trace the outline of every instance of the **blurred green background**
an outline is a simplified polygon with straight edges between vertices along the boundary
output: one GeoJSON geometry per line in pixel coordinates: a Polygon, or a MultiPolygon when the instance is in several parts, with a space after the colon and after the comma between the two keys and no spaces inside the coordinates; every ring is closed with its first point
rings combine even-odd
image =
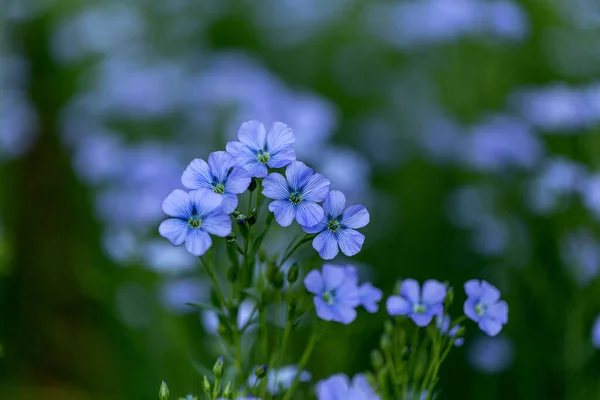
{"type": "MultiPolygon", "coordinates": [[[[397,278],[449,280],[457,291],[453,314],[461,313],[462,283],[471,278],[486,279],[500,288],[510,307],[509,323],[498,337],[486,338],[474,324],[467,324],[466,344],[453,352],[441,372],[442,399],[600,399],[600,333],[592,328],[600,310],[600,229],[600,177],[597,166],[600,153],[600,3],[594,0],[175,0],[160,2],[137,0],[79,1],[7,0],[0,6],[0,323],[0,399],[154,399],[164,378],[176,396],[201,392],[201,376],[219,354],[213,317],[189,310],[183,303],[208,297],[209,287],[194,258],[157,236],[163,198],[180,185],[179,178],[188,162],[223,147],[245,120],[283,121],[296,131],[298,157],[331,178],[333,188],[345,191],[350,202],[366,204],[372,214],[365,247],[352,261],[361,268],[361,275],[389,295],[397,278]]],[[[352,375],[368,368],[368,352],[377,346],[386,311],[373,315],[362,313],[350,327],[334,326],[320,342],[308,366],[315,382],[339,371],[352,375]]],[[[299,336],[287,361],[292,365],[304,348],[299,336]]],[[[319,265],[311,249],[305,249],[311,265],[319,265]]]]}

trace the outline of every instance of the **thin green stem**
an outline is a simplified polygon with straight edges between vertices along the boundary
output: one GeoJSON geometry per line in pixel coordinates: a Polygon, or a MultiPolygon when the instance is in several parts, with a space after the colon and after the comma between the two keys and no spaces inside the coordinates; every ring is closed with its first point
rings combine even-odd
{"type": "Polygon", "coordinates": [[[215,382],[213,387],[212,398],[214,400],[215,400],[218,398],[219,392],[219,378],[217,377],[215,377],[215,382]]]}
{"type": "Polygon", "coordinates": [[[310,234],[306,234],[292,247],[285,252],[283,257],[279,263],[280,266],[282,266],[300,246],[314,238],[314,235],[310,234]]]}
{"type": "Polygon", "coordinates": [[[217,295],[222,307],[227,307],[227,302],[223,290],[222,290],[215,273],[212,267],[210,262],[206,260],[204,256],[201,256],[200,259],[203,266],[207,274],[211,280],[215,288],[217,295]]]}
{"type": "Polygon", "coordinates": [[[310,337],[307,345],[305,349],[297,366],[296,374],[290,388],[286,393],[282,400],[291,400],[292,396],[296,389],[300,381],[300,378],[309,359],[314,349],[315,344],[319,336],[321,335],[320,326],[317,326],[313,331],[310,337]]]}
{"type": "Polygon", "coordinates": [[[401,395],[399,390],[400,384],[396,370],[391,355],[388,351],[385,351],[385,355],[386,363],[388,368],[391,372],[393,383],[393,389],[396,396],[396,398],[400,399],[401,395]]]}

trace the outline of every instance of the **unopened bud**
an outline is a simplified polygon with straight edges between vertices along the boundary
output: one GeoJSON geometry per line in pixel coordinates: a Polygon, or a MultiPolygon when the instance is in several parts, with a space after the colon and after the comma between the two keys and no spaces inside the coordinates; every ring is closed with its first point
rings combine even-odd
{"type": "Polygon", "coordinates": [[[265,377],[267,373],[267,365],[263,365],[258,367],[257,367],[255,371],[255,374],[258,379],[261,379],[265,377]]]}
{"type": "Polygon", "coordinates": [[[232,244],[236,242],[236,237],[234,233],[232,232],[228,234],[226,238],[228,244],[232,244]]]}
{"type": "Polygon", "coordinates": [[[282,271],[278,270],[272,275],[272,276],[270,281],[274,288],[279,289],[283,287],[284,283],[285,277],[282,271]]]}
{"type": "Polygon", "coordinates": [[[228,382],[223,392],[222,397],[225,399],[231,399],[232,395],[231,386],[231,382],[228,382]]]}
{"type": "Polygon", "coordinates": [[[453,303],[454,297],[455,291],[454,293],[454,288],[450,286],[448,286],[447,289],[447,294],[445,299],[445,303],[446,307],[447,307],[453,303]]]}
{"type": "Polygon", "coordinates": [[[227,280],[232,283],[236,282],[237,281],[238,273],[238,268],[233,266],[231,266],[227,271],[227,280]]]}
{"type": "Polygon", "coordinates": [[[248,187],[248,191],[252,192],[257,189],[258,184],[257,179],[254,177],[253,177],[248,187]]]}
{"type": "Polygon", "coordinates": [[[252,215],[248,217],[247,220],[248,225],[251,226],[255,225],[257,221],[256,215],[252,215]]]}
{"type": "Polygon", "coordinates": [[[244,225],[246,223],[247,217],[245,214],[241,214],[241,212],[236,218],[235,216],[236,222],[239,225],[244,225]]]}
{"type": "Polygon", "coordinates": [[[211,384],[207,376],[204,376],[203,379],[203,389],[206,393],[210,394],[211,392],[211,384]]]}
{"type": "Polygon", "coordinates": [[[385,363],[383,356],[380,351],[375,349],[375,350],[371,351],[370,357],[371,359],[371,363],[374,369],[377,370],[381,368],[385,363]]]}
{"type": "Polygon", "coordinates": [[[393,323],[389,320],[386,320],[384,323],[384,332],[388,335],[392,336],[394,332],[394,327],[393,323]]]}
{"type": "Polygon", "coordinates": [[[299,275],[299,266],[296,262],[292,264],[292,265],[288,271],[287,277],[287,281],[291,284],[295,283],[298,279],[299,275]]]}
{"type": "Polygon", "coordinates": [[[383,334],[381,338],[380,345],[381,349],[384,351],[390,350],[392,346],[392,342],[390,338],[387,334],[383,334]]]}
{"type": "Polygon", "coordinates": [[[167,385],[165,381],[162,381],[162,383],[159,390],[159,399],[162,400],[168,400],[170,395],[170,392],[167,385]]]}
{"type": "Polygon", "coordinates": [[[216,379],[217,378],[221,378],[223,375],[223,358],[222,356],[218,358],[213,367],[213,373],[216,379]]]}

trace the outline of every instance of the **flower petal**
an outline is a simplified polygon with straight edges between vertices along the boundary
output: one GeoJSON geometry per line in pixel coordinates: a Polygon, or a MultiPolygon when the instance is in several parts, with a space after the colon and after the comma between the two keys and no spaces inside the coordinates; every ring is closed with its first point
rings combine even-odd
{"type": "Polygon", "coordinates": [[[304,280],[304,284],[308,292],[319,295],[325,291],[325,287],[323,279],[319,270],[311,270],[306,276],[304,280]]]}
{"type": "Polygon", "coordinates": [[[359,290],[359,294],[361,305],[370,313],[374,313],[378,311],[378,302],[383,298],[383,292],[379,289],[375,287],[370,283],[367,282],[360,286],[359,290]]]}
{"type": "Polygon", "coordinates": [[[333,233],[327,230],[325,230],[315,237],[313,241],[313,247],[324,260],[330,260],[336,257],[339,251],[338,248],[338,243],[333,233]]]}
{"type": "Polygon", "coordinates": [[[263,187],[262,193],[265,197],[277,200],[288,200],[290,196],[290,192],[287,181],[281,174],[277,173],[271,173],[262,181],[263,187]]]}
{"type": "Polygon", "coordinates": [[[227,193],[240,194],[245,192],[250,184],[251,180],[251,176],[244,168],[240,167],[235,167],[227,177],[225,184],[225,192],[227,193]]]}
{"type": "Polygon", "coordinates": [[[325,302],[320,296],[315,296],[313,300],[315,307],[316,313],[318,317],[326,321],[330,321],[335,319],[335,316],[332,311],[330,305],[325,302]]]}
{"type": "Polygon", "coordinates": [[[502,324],[506,324],[508,321],[508,304],[504,301],[500,301],[488,307],[487,311],[487,315],[491,317],[496,321],[502,324]]]}
{"type": "Polygon", "coordinates": [[[421,299],[419,283],[413,279],[406,279],[402,281],[401,287],[400,294],[408,300],[413,304],[415,303],[419,303],[421,299]]]}
{"type": "Polygon", "coordinates": [[[224,183],[228,175],[229,171],[235,164],[234,157],[230,154],[224,151],[217,151],[209,154],[208,160],[208,164],[212,175],[218,183],[224,183]]]}
{"type": "Polygon", "coordinates": [[[353,307],[345,304],[335,303],[331,308],[334,315],[334,320],[343,324],[347,325],[351,323],[356,319],[357,313],[356,309],[353,307]]]}
{"type": "Polygon", "coordinates": [[[211,187],[212,177],[210,169],[208,164],[204,160],[200,159],[194,159],[188,166],[183,173],[181,179],[182,184],[186,187],[190,189],[209,188],[211,187]]]}
{"type": "Polygon", "coordinates": [[[362,248],[365,239],[364,235],[357,231],[352,229],[341,229],[337,232],[338,234],[338,240],[341,251],[347,256],[353,256],[357,254],[362,248]]]}
{"type": "Polygon", "coordinates": [[[331,190],[327,195],[323,203],[323,208],[327,217],[334,219],[342,215],[345,207],[346,199],[344,194],[340,191],[336,190],[331,190]]]}
{"type": "Polygon", "coordinates": [[[497,322],[490,318],[482,318],[479,324],[480,329],[484,332],[489,336],[491,337],[495,336],[502,330],[502,326],[503,326],[501,323],[497,322]]]}
{"type": "Polygon", "coordinates": [[[313,202],[307,201],[301,201],[296,207],[296,219],[299,224],[305,226],[313,226],[319,223],[323,219],[324,215],[323,210],[321,206],[313,202]]]}
{"type": "Polygon", "coordinates": [[[192,201],[190,197],[190,194],[180,189],[176,189],[168,195],[166,199],[163,201],[162,208],[165,213],[170,216],[187,220],[190,216],[193,208],[192,201]]]}
{"type": "Polygon", "coordinates": [[[351,282],[356,285],[358,285],[358,273],[357,268],[351,265],[348,265],[344,267],[344,271],[346,275],[346,280],[351,282]]]}
{"type": "Polygon", "coordinates": [[[404,298],[396,295],[393,295],[388,297],[386,304],[387,311],[390,316],[402,315],[406,315],[412,311],[412,307],[411,303],[404,298]]]}
{"type": "Polygon", "coordinates": [[[237,195],[230,193],[225,193],[220,195],[222,198],[222,209],[223,213],[228,214],[232,213],[236,208],[238,204],[238,200],[237,195]]]}
{"type": "Polygon", "coordinates": [[[479,322],[480,318],[478,314],[476,313],[475,308],[476,304],[478,303],[479,299],[474,297],[468,297],[463,306],[463,311],[464,313],[467,317],[475,322],[479,322]]]}
{"type": "Polygon", "coordinates": [[[303,191],[302,192],[302,196],[305,200],[315,202],[321,202],[325,200],[329,191],[330,186],[330,182],[328,178],[321,174],[318,173],[311,176],[307,181],[303,191]]]}
{"type": "Polygon", "coordinates": [[[292,161],[288,166],[285,173],[287,181],[291,189],[295,191],[305,187],[309,179],[314,173],[314,171],[303,163],[299,161],[292,161]]]}
{"type": "Polygon", "coordinates": [[[268,210],[274,213],[276,222],[283,227],[289,226],[293,221],[296,214],[296,207],[288,200],[275,200],[269,204],[268,210]]]}
{"type": "Polygon", "coordinates": [[[446,296],[446,286],[443,284],[435,280],[428,280],[423,284],[422,293],[422,300],[424,304],[430,305],[434,305],[443,302],[446,296]]]}
{"type": "Polygon", "coordinates": [[[498,301],[501,295],[499,290],[483,279],[481,282],[482,293],[481,291],[481,301],[485,304],[490,304],[498,301]]]}
{"type": "Polygon", "coordinates": [[[264,125],[260,121],[256,120],[251,120],[243,123],[239,128],[237,134],[238,139],[249,147],[254,150],[264,149],[266,144],[266,131],[264,125]]]}
{"type": "Polygon", "coordinates": [[[432,320],[434,315],[430,314],[426,313],[428,314],[412,314],[411,317],[415,324],[420,327],[424,327],[428,325],[431,321],[432,320]]]}
{"type": "Polygon", "coordinates": [[[271,156],[268,165],[273,168],[280,168],[286,166],[292,161],[296,159],[296,157],[293,145],[295,142],[295,137],[291,128],[280,122],[275,122],[268,134],[266,139],[268,151],[271,156]]]}
{"type": "Polygon", "coordinates": [[[345,210],[344,210],[341,222],[346,227],[354,229],[362,228],[368,224],[370,220],[370,216],[367,210],[364,206],[360,205],[351,205],[345,210]]]}
{"type": "Polygon", "coordinates": [[[302,226],[302,228],[306,233],[313,234],[319,233],[327,229],[327,221],[323,218],[319,223],[315,225],[310,227],[304,226],[302,226]]]}
{"type": "Polygon", "coordinates": [[[199,189],[190,193],[192,204],[196,209],[197,215],[202,219],[206,216],[216,211],[221,209],[223,199],[221,195],[215,193],[209,189],[199,189]]]}
{"type": "Polygon", "coordinates": [[[227,236],[231,232],[232,228],[232,224],[231,219],[227,213],[221,212],[216,212],[205,216],[202,220],[201,225],[201,229],[202,229],[213,235],[223,237],[227,236]]]}
{"type": "Polygon", "coordinates": [[[342,374],[338,374],[332,376],[326,380],[319,381],[316,386],[316,391],[318,400],[338,400],[344,397],[344,396],[349,390],[349,381],[346,375],[342,374]]]}
{"type": "Polygon", "coordinates": [[[177,218],[171,218],[162,222],[159,227],[159,231],[160,235],[168,239],[174,246],[178,246],[182,244],[185,240],[189,226],[187,221],[177,218]]]}
{"type": "Polygon", "coordinates": [[[465,281],[464,288],[466,293],[468,297],[475,297],[479,298],[481,295],[482,290],[480,281],[476,279],[474,279],[466,282],[465,281]]]}
{"type": "Polygon", "coordinates": [[[204,254],[212,245],[212,241],[208,233],[201,229],[190,229],[187,236],[185,240],[185,246],[188,252],[196,256],[200,256],[204,254]]]}
{"type": "Polygon", "coordinates": [[[281,168],[286,166],[290,164],[291,162],[296,160],[296,156],[295,151],[293,147],[288,147],[272,155],[267,163],[268,166],[272,168],[281,168]]]}
{"type": "Polygon", "coordinates": [[[345,273],[343,268],[335,265],[329,264],[324,264],[322,269],[322,273],[324,281],[325,289],[326,291],[333,290],[339,288],[345,279],[345,273]]]}

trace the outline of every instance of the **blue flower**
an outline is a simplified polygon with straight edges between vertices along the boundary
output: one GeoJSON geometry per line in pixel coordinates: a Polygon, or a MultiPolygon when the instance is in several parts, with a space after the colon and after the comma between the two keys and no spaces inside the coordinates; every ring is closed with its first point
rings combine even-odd
{"type": "Polygon", "coordinates": [[[508,306],[506,302],[500,299],[500,294],[499,290],[484,280],[470,280],[464,284],[465,291],[468,297],[464,304],[464,312],[467,317],[478,323],[481,330],[490,336],[496,336],[501,330],[504,324],[508,323],[508,306]]]}
{"type": "Polygon", "coordinates": [[[394,295],[390,296],[387,301],[387,310],[390,315],[406,315],[414,320],[416,325],[422,327],[427,326],[435,315],[439,315],[443,313],[443,302],[446,296],[446,286],[435,280],[429,280],[425,281],[421,290],[418,282],[412,279],[407,279],[402,282],[400,296],[394,295]]]}
{"type": "Polygon", "coordinates": [[[334,321],[349,325],[356,317],[357,313],[356,308],[360,305],[359,290],[355,282],[345,273],[345,268],[328,264],[324,264],[322,269],[322,273],[316,270],[311,271],[305,278],[304,283],[307,290],[315,295],[314,300],[316,312],[319,318],[328,321],[334,321]]]}
{"type": "Polygon", "coordinates": [[[274,123],[270,131],[267,133],[263,124],[255,119],[242,124],[238,130],[237,134],[239,141],[228,142],[225,149],[234,157],[238,165],[242,167],[254,177],[263,178],[267,176],[268,172],[267,167],[276,168],[281,168],[287,165],[296,159],[295,151],[293,146],[295,142],[295,137],[293,131],[286,125],[280,122],[274,123]]]}
{"type": "Polygon", "coordinates": [[[294,161],[286,168],[285,177],[278,173],[272,173],[263,180],[263,193],[266,197],[276,200],[269,204],[269,210],[273,212],[277,223],[284,227],[290,225],[294,219],[302,226],[313,226],[319,223],[324,217],[323,208],[317,204],[325,199],[329,190],[330,182],[324,175],[316,173],[300,161],[294,161]]]}
{"type": "Polygon", "coordinates": [[[338,246],[346,256],[352,256],[358,253],[361,249],[365,239],[364,235],[355,230],[366,226],[369,222],[369,214],[365,207],[361,205],[353,205],[345,208],[346,199],[342,192],[336,190],[329,192],[323,204],[324,213],[324,217],[316,226],[303,226],[304,231],[311,234],[318,234],[313,241],[313,246],[322,258],[326,260],[334,259],[338,252],[338,246]]]}
{"type": "MultiPolygon", "coordinates": [[[[289,389],[298,371],[297,365],[289,365],[276,369],[268,369],[267,376],[267,392],[273,395],[278,395],[281,389],[285,390],[289,389]]],[[[312,375],[308,371],[304,370],[300,373],[300,382],[308,382],[312,379],[312,375]]],[[[254,387],[258,379],[254,373],[248,378],[248,387],[254,387]]]]}
{"type": "MultiPolygon", "coordinates": [[[[461,327],[458,325],[453,326],[452,329],[449,330],[451,319],[449,315],[446,314],[442,316],[438,315],[436,319],[437,323],[437,329],[441,331],[443,335],[447,335],[450,338],[454,338],[461,327]]],[[[453,342],[456,347],[462,346],[464,342],[464,338],[460,337],[453,342]]]]}
{"type": "MultiPolygon", "coordinates": [[[[368,282],[358,287],[358,292],[360,303],[369,313],[374,313],[378,311],[378,304],[383,296],[383,292],[379,289],[373,286],[371,283],[368,282]]],[[[351,280],[354,284],[358,286],[358,275],[357,271],[355,267],[347,264],[344,268],[347,278],[351,280]]]]}
{"type": "Polygon", "coordinates": [[[185,170],[182,176],[182,182],[185,187],[195,190],[211,191],[220,195],[222,202],[222,208],[224,212],[228,214],[234,211],[238,203],[237,195],[246,191],[251,181],[251,177],[247,171],[240,167],[236,167],[234,158],[228,153],[223,151],[210,153],[207,164],[204,160],[198,159],[194,159],[185,170]]]}
{"type": "Polygon", "coordinates": [[[380,398],[375,392],[368,382],[366,378],[363,374],[359,374],[354,377],[351,383],[345,374],[337,374],[317,383],[316,387],[317,399],[320,400],[379,400],[380,398]]]}
{"type": "Polygon", "coordinates": [[[163,221],[159,228],[160,234],[169,240],[173,245],[178,246],[184,243],[188,252],[196,256],[202,256],[212,245],[210,234],[222,237],[227,236],[231,231],[231,218],[221,210],[221,197],[213,192],[195,191],[188,193],[182,190],[174,190],[164,201],[162,207],[164,212],[172,218],[163,221]]]}
{"type": "Polygon", "coordinates": [[[591,339],[593,347],[597,349],[600,349],[600,316],[599,314],[596,318],[592,327],[592,337],[591,339]]]}

